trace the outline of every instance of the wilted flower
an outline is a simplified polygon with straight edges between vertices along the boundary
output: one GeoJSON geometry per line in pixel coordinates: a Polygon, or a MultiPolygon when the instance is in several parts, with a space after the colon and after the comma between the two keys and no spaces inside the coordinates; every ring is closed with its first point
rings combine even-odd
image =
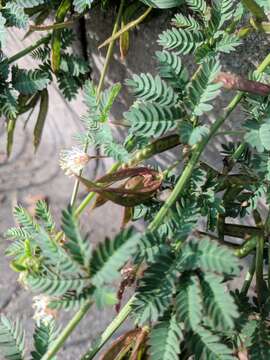
{"type": "Polygon", "coordinates": [[[79,175],[80,172],[90,160],[90,156],[87,154],[82,150],[76,147],[72,147],[72,149],[70,150],[64,150],[60,152],[60,160],[59,162],[60,166],[64,171],[66,175],[71,176],[75,175],[79,175]]]}
{"type": "Polygon", "coordinates": [[[35,311],[33,318],[37,323],[44,322],[42,323],[48,324],[51,320],[55,318],[56,314],[56,312],[48,307],[48,306],[50,299],[48,296],[42,295],[38,295],[40,296],[35,296],[33,299],[33,307],[35,311]]]}

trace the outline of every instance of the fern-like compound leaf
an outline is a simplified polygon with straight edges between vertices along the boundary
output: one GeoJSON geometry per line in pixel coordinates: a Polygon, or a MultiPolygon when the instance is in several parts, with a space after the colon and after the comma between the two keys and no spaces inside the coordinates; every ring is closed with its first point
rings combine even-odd
{"type": "Polygon", "coordinates": [[[268,324],[262,320],[257,320],[257,323],[254,331],[251,338],[251,344],[248,350],[249,350],[249,354],[250,360],[254,360],[259,359],[265,360],[270,358],[270,346],[269,348],[270,340],[270,329],[268,324]]]}
{"type": "Polygon", "coordinates": [[[2,14],[6,19],[6,25],[9,26],[14,26],[20,28],[26,28],[28,23],[29,17],[25,14],[24,9],[24,5],[20,5],[17,1],[13,1],[9,2],[4,6],[2,10],[2,14]]]}
{"type": "Polygon", "coordinates": [[[207,273],[203,275],[202,288],[203,297],[205,306],[207,310],[207,314],[215,329],[223,331],[229,331],[234,329],[236,319],[239,315],[236,306],[232,297],[226,290],[227,290],[222,283],[223,279],[213,274],[207,274],[207,273]]]}
{"type": "Polygon", "coordinates": [[[157,8],[164,9],[175,7],[176,7],[183,3],[183,0],[140,0],[143,2],[147,5],[153,7],[157,8]]]}
{"type": "Polygon", "coordinates": [[[168,316],[163,319],[156,324],[151,331],[150,338],[148,343],[150,347],[149,352],[151,360],[178,360],[180,352],[180,343],[183,338],[181,327],[174,314],[170,314],[170,316],[168,316]]]}
{"type": "Polygon", "coordinates": [[[151,74],[147,73],[148,74],[134,75],[132,79],[125,82],[130,88],[135,96],[140,100],[148,102],[154,102],[162,106],[174,106],[177,104],[177,100],[178,96],[171,87],[166,84],[158,75],[154,78],[151,74]]]}
{"type": "Polygon", "coordinates": [[[55,224],[53,220],[52,215],[50,211],[46,202],[47,201],[39,200],[36,205],[35,214],[37,218],[38,219],[42,221],[46,231],[49,233],[50,233],[54,230],[55,226],[55,224]]]}
{"type": "Polygon", "coordinates": [[[124,113],[124,117],[128,120],[131,126],[130,132],[137,134],[135,135],[152,136],[159,137],[165,134],[167,131],[172,130],[177,126],[177,120],[181,119],[182,114],[179,108],[174,107],[162,106],[152,103],[143,103],[131,107],[129,111],[124,113]]]}
{"type": "Polygon", "coordinates": [[[169,306],[174,292],[174,284],[176,277],[176,263],[173,255],[169,250],[157,255],[154,263],[150,265],[148,269],[144,272],[144,276],[140,279],[135,300],[133,306],[137,321],[140,325],[147,321],[156,321],[158,317],[162,316],[169,306]]]}
{"type": "Polygon", "coordinates": [[[78,77],[79,75],[86,74],[89,70],[88,64],[81,58],[75,55],[66,53],[62,55],[61,60],[60,67],[60,71],[67,73],[72,76],[78,77]]]}
{"type": "Polygon", "coordinates": [[[4,15],[0,14],[0,43],[2,50],[5,45],[6,41],[6,27],[5,29],[6,19],[2,16],[4,15]]]}
{"type": "Polygon", "coordinates": [[[198,278],[194,275],[195,276],[182,276],[180,279],[178,292],[176,296],[176,310],[177,318],[180,322],[184,322],[186,329],[196,331],[197,327],[202,322],[204,314],[203,312],[202,295],[200,285],[198,278]]]}
{"type": "Polygon", "coordinates": [[[57,80],[59,88],[62,92],[65,98],[70,101],[75,98],[81,86],[80,81],[76,78],[72,76],[68,73],[63,72],[59,72],[57,75],[57,80]]]}
{"type": "Polygon", "coordinates": [[[49,349],[51,345],[55,339],[57,334],[57,331],[55,323],[52,319],[51,321],[47,322],[40,321],[38,324],[36,324],[35,330],[33,335],[34,343],[34,348],[35,348],[31,353],[32,359],[30,360],[41,360],[43,356],[49,349]]]}
{"type": "Polygon", "coordinates": [[[17,320],[13,322],[3,315],[1,315],[0,322],[0,348],[1,354],[4,359],[11,360],[24,360],[24,349],[25,337],[24,332],[21,325],[19,321],[17,320]]]}
{"type": "Polygon", "coordinates": [[[36,6],[41,5],[48,2],[48,0],[16,0],[16,3],[21,6],[27,8],[31,8],[36,6]]]}
{"type": "Polygon", "coordinates": [[[79,13],[81,13],[85,11],[86,9],[90,8],[92,3],[93,3],[93,0],[73,0],[74,10],[79,13]]]}
{"type": "Polygon", "coordinates": [[[215,335],[208,330],[198,325],[196,333],[192,334],[187,340],[191,353],[194,354],[194,359],[197,360],[205,359],[210,360],[218,360],[216,359],[225,360],[236,360],[233,354],[233,350],[228,347],[227,345],[223,344],[219,336],[215,335]]]}
{"type": "Polygon", "coordinates": [[[64,295],[68,291],[72,291],[70,290],[76,291],[79,293],[84,289],[82,288],[89,286],[90,283],[89,278],[71,277],[70,278],[61,276],[49,275],[27,275],[26,282],[34,292],[36,292],[53,296],[59,296],[64,295]]]}
{"type": "Polygon", "coordinates": [[[18,104],[16,92],[8,88],[4,88],[1,92],[0,97],[0,113],[7,118],[10,119],[16,118],[16,117],[18,113],[18,104]]]}
{"type": "Polygon", "coordinates": [[[118,234],[113,240],[106,238],[104,242],[98,245],[98,247],[93,251],[90,265],[91,279],[92,283],[96,286],[100,286],[105,283],[108,283],[114,279],[119,277],[119,270],[127,261],[136,249],[138,241],[138,236],[134,233],[132,229],[127,229],[118,234]]]}
{"type": "Polygon", "coordinates": [[[160,51],[156,52],[156,56],[158,61],[158,68],[160,76],[174,88],[178,91],[182,91],[185,87],[188,81],[188,73],[187,69],[183,65],[180,57],[176,53],[163,50],[165,51],[160,51]]]}
{"type": "Polygon", "coordinates": [[[220,39],[215,43],[215,52],[229,53],[235,51],[237,47],[241,45],[242,43],[241,38],[240,40],[238,36],[232,34],[228,34],[224,33],[220,39]]]}
{"type": "Polygon", "coordinates": [[[182,14],[176,14],[174,18],[172,20],[174,26],[177,27],[182,27],[188,30],[201,30],[201,24],[198,22],[190,15],[187,17],[182,14]]]}
{"type": "Polygon", "coordinates": [[[222,27],[224,23],[233,17],[235,9],[234,6],[235,6],[233,0],[214,0],[213,3],[211,10],[211,19],[209,25],[210,32],[213,34],[222,27]]]}
{"type": "Polygon", "coordinates": [[[95,288],[93,287],[87,287],[89,288],[84,288],[82,292],[78,294],[76,291],[70,291],[59,297],[55,297],[51,298],[51,299],[48,306],[50,309],[57,310],[67,310],[65,311],[75,310],[81,307],[88,299],[92,297],[95,290],[95,288]]]}
{"type": "Polygon", "coordinates": [[[220,71],[221,67],[217,59],[212,59],[207,61],[202,64],[200,69],[193,80],[192,80],[188,89],[188,95],[190,103],[190,108],[192,115],[199,116],[206,112],[210,111],[214,107],[208,103],[219,95],[222,84],[218,83],[213,83],[217,75],[220,71]]]}
{"type": "Polygon", "coordinates": [[[18,66],[13,66],[12,69],[12,81],[14,88],[20,92],[25,95],[33,94],[38,91],[42,90],[47,87],[51,80],[49,74],[40,70],[31,70],[19,69],[18,66]]]}
{"type": "Polygon", "coordinates": [[[202,33],[183,29],[172,28],[171,30],[167,30],[162,33],[159,37],[158,43],[165,49],[170,50],[174,50],[178,54],[182,54],[184,55],[192,53],[203,41],[203,37],[202,33]]]}
{"type": "Polygon", "coordinates": [[[13,214],[16,220],[22,229],[23,231],[29,235],[31,234],[32,236],[38,233],[40,229],[39,225],[34,221],[32,216],[28,213],[28,211],[21,206],[16,206],[13,211],[13,214]]]}
{"type": "Polygon", "coordinates": [[[190,270],[194,269],[199,268],[205,271],[222,274],[228,274],[230,275],[239,273],[239,266],[237,258],[234,255],[231,250],[212,241],[207,238],[203,238],[205,239],[193,240],[183,246],[182,255],[179,261],[180,269],[183,265],[183,269],[190,270]]]}
{"type": "Polygon", "coordinates": [[[192,146],[201,141],[203,137],[207,136],[209,133],[209,128],[205,125],[200,125],[194,128],[189,122],[184,121],[180,124],[179,128],[180,134],[181,143],[182,142],[185,144],[190,144],[188,145],[192,146]]]}
{"type": "Polygon", "coordinates": [[[87,238],[82,238],[79,230],[78,223],[73,210],[69,205],[68,209],[62,212],[62,228],[68,240],[66,240],[64,246],[69,252],[74,260],[81,265],[88,271],[89,269],[91,254],[91,248],[90,243],[87,238]]]}
{"type": "Polygon", "coordinates": [[[200,14],[201,15],[205,14],[207,9],[207,2],[206,4],[205,0],[185,0],[185,1],[187,5],[191,10],[200,14]]]}

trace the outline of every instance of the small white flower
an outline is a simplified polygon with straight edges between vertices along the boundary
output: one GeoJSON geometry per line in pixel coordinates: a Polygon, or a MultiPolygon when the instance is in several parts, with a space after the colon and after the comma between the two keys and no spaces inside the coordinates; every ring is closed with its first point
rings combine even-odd
{"type": "Polygon", "coordinates": [[[48,296],[42,295],[37,296],[33,297],[33,307],[35,311],[33,318],[39,325],[42,321],[44,324],[48,324],[52,319],[54,319],[56,314],[55,311],[51,310],[48,306],[50,299],[48,296]]]}
{"type": "Polygon", "coordinates": [[[79,175],[80,172],[90,160],[90,156],[87,154],[82,150],[76,147],[72,147],[72,149],[70,150],[64,150],[60,152],[60,160],[59,162],[60,166],[64,171],[66,175],[70,176],[79,175]]]}

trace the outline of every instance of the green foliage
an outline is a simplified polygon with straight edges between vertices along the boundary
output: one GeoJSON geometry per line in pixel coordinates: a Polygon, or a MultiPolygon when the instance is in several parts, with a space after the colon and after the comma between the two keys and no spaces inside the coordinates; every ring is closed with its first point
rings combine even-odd
{"type": "Polygon", "coordinates": [[[13,2],[8,2],[2,10],[2,13],[4,17],[5,17],[7,22],[7,26],[15,26],[19,28],[26,28],[28,23],[29,18],[28,17],[25,13],[23,7],[25,5],[21,5],[16,1],[11,1],[13,2]]]}
{"type": "Polygon", "coordinates": [[[202,295],[201,290],[199,284],[199,279],[194,275],[189,277],[183,276],[180,280],[179,290],[176,296],[176,312],[178,321],[186,323],[185,324],[186,329],[196,331],[197,328],[201,323],[203,319],[203,312],[202,295]]]}
{"type": "Polygon", "coordinates": [[[204,358],[208,360],[214,360],[218,359],[227,360],[235,360],[235,356],[233,355],[233,351],[229,347],[222,343],[220,337],[214,334],[205,328],[197,327],[196,333],[192,334],[192,339],[189,341],[190,351],[195,354],[194,360],[198,360],[204,358]]]}
{"type": "Polygon", "coordinates": [[[180,268],[191,270],[200,269],[204,271],[208,271],[221,274],[223,273],[228,275],[235,274],[239,273],[239,265],[237,259],[233,254],[227,247],[218,245],[217,242],[211,240],[207,238],[196,240],[194,239],[189,242],[185,244],[182,250],[182,256],[179,263],[180,268]]]}
{"type": "Polygon", "coordinates": [[[90,265],[91,278],[92,282],[95,286],[100,286],[113,280],[119,276],[119,270],[126,262],[128,257],[132,255],[134,251],[135,252],[138,240],[138,236],[136,234],[132,235],[133,231],[132,229],[127,229],[118,234],[113,240],[106,238],[104,242],[99,245],[93,252],[90,265]]]}
{"type": "Polygon", "coordinates": [[[51,81],[49,76],[48,73],[38,70],[31,71],[33,70],[31,70],[27,71],[23,69],[19,69],[16,65],[12,69],[12,81],[14,88],[20,92],[25,95],[33,94],[38,91],[42,90],[47,87],[47,86],[50,82],[51,81]]]}
{"type": "Polygon", "coordinates": [[[46,202],[47,201],[39,200],[38,201],[36,204],[35,214],[37,219],[41,220],[43,223],[45,230],[49,233],[53,232],[53,231],[55,228],[55,226],[52,215],[48,206],[46,202]]]}
{"type": "Polygon", "coordinates": [[[184,121],[179,125],[180,135],[181,141],[185,144],[190,144],[188,145],[192,146],[199,142],[203,139],[203,137],[207,136],[209,132],[209,128],[205,125],[198,126],[194,128],[193,127],[190,123],[184,121]]]}
{"type": "Polygon", "coordinates": [[[4,359],[11,360],[23,360],[24,356],[24,347],[25,337],[24,332],[20,323],[18,320],[13,323],[8,318],[1,314],[0,323],[0,343],[1,355],[3,355],[4,359]]]}
{"type": "Polygon", "coordinates": [[[159,37],[159,44],[166,50],[174,50],[178,54],[186,55],[191,53],[203,42],[203,37],[201,33],[197,31],[193,31],[182,29],[172,28],[171,30],[167,30],[162,33],[159,37]]]}
{"type": "Polygon", "coordinates": [[[74,8],[76,12],[81,13],[85,11],[86,9],[90,8],[92,3],[93,3],[93,0],[73,0],[73,2],[74,8]]]}
{"type": "Polygon", "coordinates": [[[90,261],[91,255],[91,248],[89,240],[87,238],[83,239],[81,236],[78,226],[77,221],[75,217],[74,212],[70,206],[67,211],[63,211],[63,218],[62,222],[63,222],[62,228],[64,232],[68,239],[64,245],[66,249],[68,249],[75,262],[79,263],[87,269],[89,268],[90,261]]]}
{"type": "Polygon", "coordinates": [[[170,313],[171,317],[165,317],[154,326],[151,332],[149,341],[150,349],[149,351],[150,355],[150,359],[157,360],[177,360],[180,352],[180,342],[183,338],[181,327],[176,319],[175,315],[171,314],[170,313]]]}
{"type": "Polygon", "coordinates": [[[220,92],[221,84],[219,83],[212,83],[215,79],[221,68],[219,63],[217,59],[212,60],[204,62],[199,69],[196,75],[192,80],[188,88],[188,94],[190,103],[189,106],[193,117],[194,116],[199,116],[206,112],[210,111],[213,107],[208,103],[212,100],[218,96],[220,92]]]}
{"type": "Polygon", "coordinates": [[[159,8],[164,9],[175,7],[176,7],[183,3],[183,0],[140,0],[143,2],[147,5],[150,6],[159,8]]]}
{"type": "Polygon", "coordinates": [[[238,318],[238,313],[237,308],[232,298],[228,292],[224,291],[224,287],[222,283],[222,278],[212,274],[205,274],[203,278],[202,285],[202,290],[204,301],[207,311],[207,313],[211,320],[213,324],[213,328],[218,330],[225,331],[229,331],[234,329],[235,325],[235,319],[238,318]]]}
{"type": "Polygon", "coordinates": [[[260,359],[268,359],[270,355],[270,350],[269,346],[270,338],[270,330],[268,325],[265,321],[261,320],[257,320],[256,322],[256,326],[252,335],[251,339],[251,343],[249,347],[249,352],[250,358],[251,360],[260,359]]]}
{"type": "Polygon", "coordinates": [[[179,108],[163,106],[156,104],[146,103],[142,103],[144,104],[134,105],[128,112],[124,113],[125,118],[128,120],[131,125],[130,131],[139,135],[160,137],[170,130],[172,130],[176,127],[177,123],[181,116],[181,112],[179,108]]]}
{"type": "Polygon", "coordinates": [[[158,75],[154,78],[151,74],[141,74],[140,76],[134,75],[132,80],[125,81],[135,96],[140,100],[147,102],[153,102],[162,106],[175,106],[177,103],[177,95],[172,88],[167,85],[158,75]]]}
{"type": "Polygon", "coordinates": [[[57,335],[57,332],[55,322],[52,320],[48,322],[45,322],[41,321],[38,325],[37,323],[35,329],[33,336],[34,342],[34,350],[31,352],[32,360],[41,360],[43,356],[48,350],[55,339],[57,335]]]}

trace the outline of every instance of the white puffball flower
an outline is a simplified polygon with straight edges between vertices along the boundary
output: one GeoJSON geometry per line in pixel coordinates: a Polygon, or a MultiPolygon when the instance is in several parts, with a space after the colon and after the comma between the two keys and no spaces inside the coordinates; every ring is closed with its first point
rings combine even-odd
{"type": "Polygon", "coordinates": [[[80,171],[84,168],[89,161],[90,160],[90,156],[84,152],[84,151],[79,148],[73,146],[71,150],[64,150],[60,152],[60,158],[59,162],[60,166],[64,171],[66,175],[70,176],[79,175],[80,171]]]}
{"type": "Polygon", "coordinates": [[[33,307],[35,311],[33,318],[39,325],[41,322],[45,324],[49,324],[55,317],[55,311],[51,310],[48,306],[50,301],[49,297],[44,295],[41,295],[33,297],[33,307]]]}

